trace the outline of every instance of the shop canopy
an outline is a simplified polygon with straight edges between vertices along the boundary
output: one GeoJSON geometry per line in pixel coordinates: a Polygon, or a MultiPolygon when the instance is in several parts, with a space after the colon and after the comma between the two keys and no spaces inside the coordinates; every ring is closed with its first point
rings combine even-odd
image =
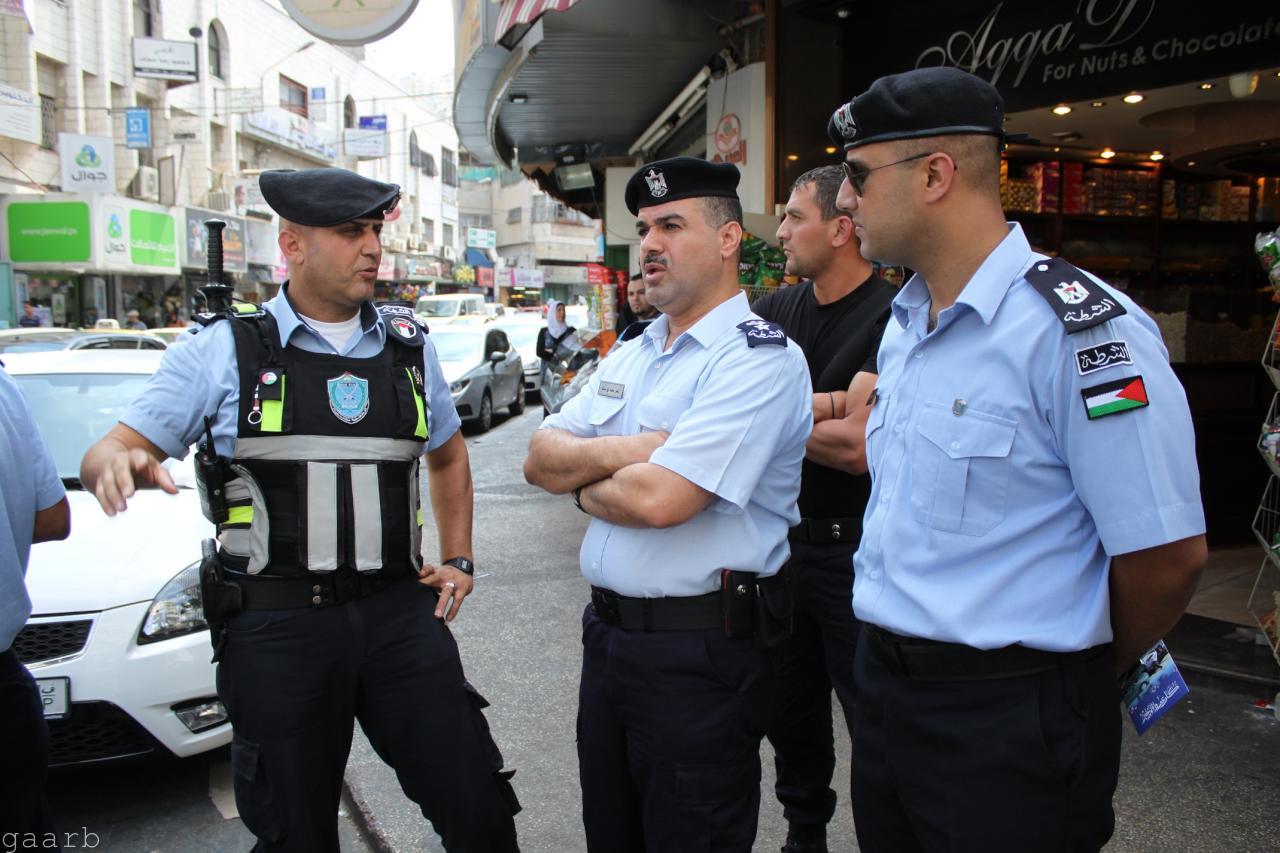
{"type": "Polygon", "coordinates": [[[484,250],[474,247],[467,247],[465,254],[465,264],[474,267],[485,267],[490,268],[494,267],[494,262],[488,256],[484,250]]]}

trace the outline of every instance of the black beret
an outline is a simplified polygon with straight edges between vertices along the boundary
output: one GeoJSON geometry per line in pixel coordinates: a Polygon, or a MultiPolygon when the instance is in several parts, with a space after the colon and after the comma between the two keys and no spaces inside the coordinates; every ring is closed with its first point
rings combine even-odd
{"type": "Polygon", "coordinates": [[[625,204],[633,216],[642,208],[688,198],[715,197],[738,198],[736,189],[740,179],[740,173],[736,166],[726,163],[713,163],[695,158],[682,156],[645,164],[630,177],[625,189],[625,204]]]}
{"type": "Polygon", "coordinates": [[[263,197],[270,207],[284,219],[305,226],[330,227],[358,219],[380,219],[397,205],[400,195],[399,185],[379,182],[341,168],[315,168],[303,170],[271,170],[260,173],[259,184],[263,197]]]}
{"type": "Polygon", "coordinates": [[[879,78],[863,93],[837,109],[828,122],[828,134],[835,145],[847,150],[866,144],[902,139],[964,134],[991,135],[1004,139],[1002,98],[993,86],[976,76],[952,67],[928,67],[879,78]]]}

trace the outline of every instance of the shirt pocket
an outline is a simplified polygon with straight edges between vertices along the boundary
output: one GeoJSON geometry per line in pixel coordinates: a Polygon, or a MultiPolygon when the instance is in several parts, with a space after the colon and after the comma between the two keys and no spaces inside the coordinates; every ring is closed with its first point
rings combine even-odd
{"type": "Polygon", "coordinates": [[[637,421],[642,431],[652,431],[671,432],[682,414],[692,406],[692,398],[663,395],[651,395],[637,403],[637,421]]]}
{"type": "Polygon", "coordinates": [[[618,435],[622,433],[622,423],[624,418],[620,415],[626,401],[620,398],[606,397],[597,394],[591,402],[588,414],[588,420],[598,436],[613,435],[618,435]]]}
{"type": "Polygon", "coordinates": [[[883,429],[887,418],[888,396],[886,392],[877,387],[875,391],[875,402],[870,410],[865,428],[865,450],[869,473],[874,477],[875,465],[881,454],[880,441],[884,436],[883,429]]]}
{"type": "Polygon", "coordinates": [[[916,519],[938,531],[973,536],[985,535],[1005,518],[1010,470],[1010,456],[1017,429],[1017,421],[977,410],[971,406],[958,417],[950,408],[937,403],[924,403],[915,428],[920,437],[912,461],[912,506],[916,519]]]}

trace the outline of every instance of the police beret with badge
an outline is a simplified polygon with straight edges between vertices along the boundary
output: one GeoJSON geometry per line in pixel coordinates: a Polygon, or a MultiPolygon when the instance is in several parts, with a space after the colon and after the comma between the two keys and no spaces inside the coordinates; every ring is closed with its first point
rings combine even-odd
{"type": "Polygon", "coordinates": [[[303,170],[268,170],[259,175],[259,185],[264,199],[271,208],[284,219],[303,226],[330,227],[358,219],[382,219],[397,206],[400,196],[400,186],[370,179],[348,170],[337,168],[315,168],[303,170]]]}
{"type": "Polygon", "coordinates": [[[735,165],[724,163],[713,163],[695,158],[682,156],[645,164],[633,174],[626,185],[624,197],[627,208],[634,215],[643,208],[686,198],[720,197],[738,199],[737,188],[741,175],[735,165]]]}
{"type": "Polygon", "coordinates": [[[991,135],[1003,141],[1029,141],[1024,134],[1006,134],[1004,130],[1004,114],[1002,98],[993,86],[975,75],[950,67],[929,67],[879,78],[863,93],[837,109],[828,122],[828,134],[833,143],[847,151],[862,145],[896,140],[951,135],[991,135]]]}

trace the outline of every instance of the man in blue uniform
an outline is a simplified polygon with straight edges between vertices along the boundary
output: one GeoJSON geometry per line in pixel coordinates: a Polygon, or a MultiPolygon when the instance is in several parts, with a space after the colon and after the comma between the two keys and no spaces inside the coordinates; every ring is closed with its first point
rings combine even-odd
{"type": "Polygon", "coordinates": [[[1033,253],[1019,225],[1005,221],[999,198],[999,156],[1004,138],[1002,101],[990,84],[953,68],[928,68],[882,78],[832,115],[828,131],[845,152],[846,179],[838,203],[850,213],[865,256],[916,272],[895,298],[882,343],[866,439],[873,484],[856,561],[853,608],[865,625],[855,663],[858,688],[852,796],[860,848],[866,851],[957,850],[1097,850],[1112,836],[1121,731],[1117,675],[1175,624],[1189,599],[1207,554],[1188,404],[1154,324],[1132,300],[1065,261],[1033,253]]]}
{"type": "Polygon", "coordinates": [[[485,701],[465,682],[455,641],[446,626],[472,589],[472,483],[459,421],[426,329],[407,308],[372,306],[384,215],[398,203],[399,188],[338,169],[268,171],[259,178],[264,198],[281,217],[279,243],[291,273],[280,295],[255,314],[212,318],[198,334],[169,349],[159,371],[111,432],[85,455],[81,476],[110,516],[124,510],[136,487],[175,488],[160,463],[204,437],[197,463],[207,513],[218,526],[218,555],[202,569],[202,600],[215,637],[219,693],[234,726],[232,755],[238,811],[263,851],[338,851],[336,813],[355,719],[451,851],[515,851],[514,812],[519,808],[480,709],[485,701]],[[424,451],[443,560],[437,566],[422,562],[418,465],[424,451]]]}
{"type": "Polygon", "coordinates": [[[59,474],[19,389],[0,366],[0,755],[4,755],[4,767],[0,772],[0,833],[14,833],[44,841],[53,828],[45,799],[45,780],[48,757],[49,737],[37,686],[11,646],[31,613],[31,602],[25,586],[25,573],[32,543],[66,538],[70,530],[70,510],[59,474]]]}
{"type": "Polygon", "coordinates": [[[587,849],[598,852],[751,851],[757,823],[760,772],[759,749],[771,704],[767,641],[786,628],[786,588],[776,575],[788,557],[787,529],[799,520],[795,507],[805,443],[811,429],[810,384],[803,356],[778,328],[753,315],[738,285],[737,263],[742,233],[737,167],[679,157],[642,166],[627,183],[626,202],[637,219],[647,300],[663,313],[604,360],[587,388],[534,434],[525,466],[527,480],[556,494],[571,493],[592,519],[581,548],[581,570],[593,588],[583,618],[584,657],[577,732],[587,849]]]}

